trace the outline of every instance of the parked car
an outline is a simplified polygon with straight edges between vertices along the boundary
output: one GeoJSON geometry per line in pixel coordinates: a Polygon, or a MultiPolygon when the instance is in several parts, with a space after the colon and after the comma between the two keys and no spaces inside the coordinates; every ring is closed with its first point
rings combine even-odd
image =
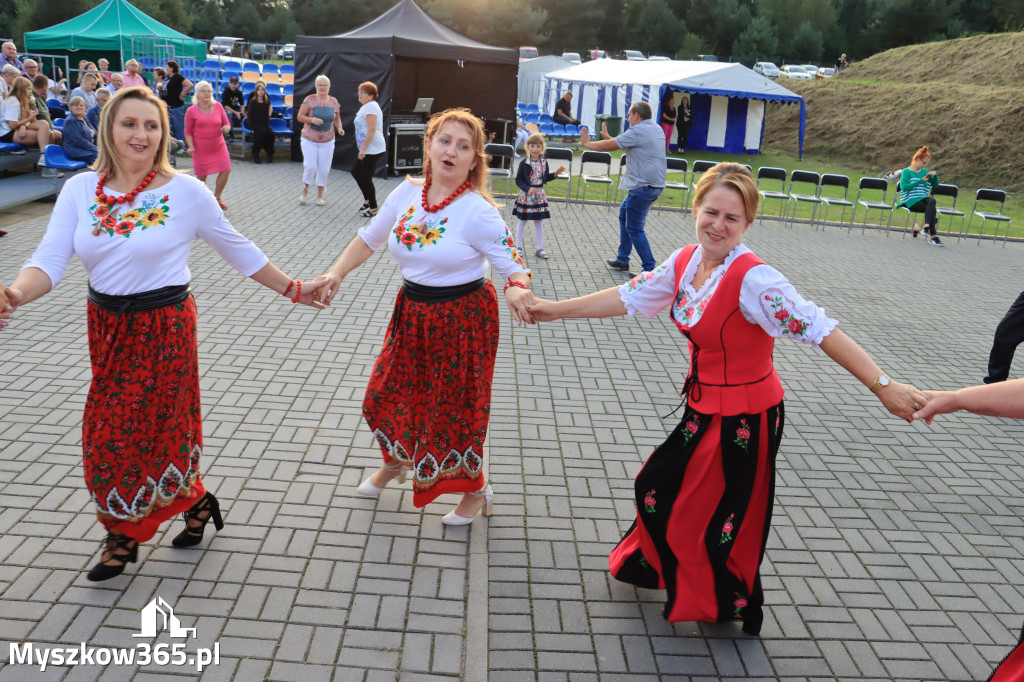
{"type": "Polygon", "coordinates": [[[813,77],[817,72],[819,67],[816,65],[808,64],[801,65],[805,71],[813,77]]]}
{"type": "Polygon", "coordinates": [[[765,77],[775,78],[779,78],[779,67],[771,62],[756,62],[753,68],[753,71],[765,77]]]}
{"type": "Polygon", "coordinates": [[[709,54],[701,54],[697,56],[697,60],[700,61],[714,62],[718,62],[717,56],[709,54]]]}
{"type": "Polygon", "coordinates": [[[227,37],[219,36],[213,38],[210,44],[209,52],[215,55],[219,55],[230,56],[233,52],[235,43],[243,39],[235,37],[227,37]]]}
{"type": "Polygon", "coordinates": [[[644,56],[642,52],[635,50],[624,50],[623,53],[624,58],[628,61],[646,61],[646,57],[644,56]]]}
{"type": "Polygon", "coordinates": [[[282,59],[294,59],[295,47],[297,46],[293,43],[289,43],[283,45],[278,51],[278,57],[282,59]]]}
{"type": "Polygon", "coordinates": [[[539,52],[537,48],[532,46],[519,46],[519,60],[522,61],[539,57],[539,52]]]}
{"type": "Polygon", "coordinates": [[[252,43],[249,51],[251,59],[258,60],[265,59],[267,55],[267,48],[265,44],[261,43],[252,43]]]}
{"type": "Polygon", "coordinates": [[[828,79],[833,77],[836,73],[836,69],[832,67],[822,67],[817,70],[815,77],[817,79],[828,79]]]}
{"type": "Polygon", "coordinates": [[[796,65],[783,65],[779,70],[779,77],[801,80],[810,80],[812,79],[811,75],[804,70],[803,67],[796,65]]]}
{"type": "Polygon", "coordinates": [[[571,62],[574,64],[581,64],[582,60],[580,54],[576,52],[562,52],[561,58],[571,62]]]}
{"type": "Polygon", "coordinates": [[[661,55],[653,55],[649,57],[648,56],[647,61],[673,61],[669,57],[661,55]]]}

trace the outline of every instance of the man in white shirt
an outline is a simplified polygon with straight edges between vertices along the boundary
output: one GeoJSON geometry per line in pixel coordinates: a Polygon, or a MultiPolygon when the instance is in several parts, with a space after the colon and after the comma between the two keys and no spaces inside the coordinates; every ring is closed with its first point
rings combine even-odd
{"type": "Polygon", "coordinates": [[[20,70],[16,67],[10,64],[8,64],[0,68],[0,101],[7,96],[15,78],[19,77],[20,70]]]}

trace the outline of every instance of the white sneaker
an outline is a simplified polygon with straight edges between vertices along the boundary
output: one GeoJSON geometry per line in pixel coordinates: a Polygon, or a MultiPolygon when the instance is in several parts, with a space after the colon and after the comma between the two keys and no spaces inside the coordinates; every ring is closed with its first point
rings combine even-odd
{"type": "Polygon", "coordinates": [[[302,205],[307,205],[308,203],[308,196],[305,194],[301,194],[299,198],[299,203],[302,205]]]}

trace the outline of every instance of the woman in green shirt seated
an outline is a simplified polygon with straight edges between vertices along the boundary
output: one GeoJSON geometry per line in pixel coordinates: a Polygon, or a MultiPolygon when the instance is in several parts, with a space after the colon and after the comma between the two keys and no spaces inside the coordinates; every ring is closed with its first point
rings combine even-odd
{"type": "MultiPolygon", "coordinates": [[[[897,206],[905,206],[910,212],[925,213],[924,229],[930,236],[929,243],[936,246],[943,246],[936,233],[937,220],[936,201],[931,195],[932,189],[938,187],[939,183],[938,174],[934,171],[929,171],[926,166],[931,162],[931,156],[927,146],[923,146],[915,154],[909,167],[903,169],[900,176],[899,186],[900,190],[900,201],[897,206]]],[[[915,224],[913,237],[917,238],[919,231],[919,226],[915,224]]]]}

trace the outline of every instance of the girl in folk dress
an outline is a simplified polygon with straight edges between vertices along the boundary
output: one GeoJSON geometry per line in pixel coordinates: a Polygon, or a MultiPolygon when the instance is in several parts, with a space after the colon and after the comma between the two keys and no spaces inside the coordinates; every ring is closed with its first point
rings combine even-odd
{"type": "Polygon", "coordinates": [[[817,346],[874,392],[889,411],[905,419],[929,398],[909,385],[894,383],[855,342],[838,329],[821,308],[803,298],[781,273],[763,262],[741,242],[756,216],[759,196],[751,173],[740,164],[722,163],[705,173],[696,187],[693,206],[697,243],[678,250],[663,265],[622,285],[583,297],[559,302],[542,301],[527,307],[537,321],[636,314],[652,317],[667,307],[676,326],[689,341],[691,365],[683,390],[688,405],[679,426],[648,459],[634,481],[637,518],[610,556],[610,570],[617,579],[642,587],[668,591],[663,614],[668,621],[743,621],[743,630],[757,635],[762,625],[763,592],[759,570],[768,538],[774,498],[775,461],[784,428],[783,389],[772,362],[774,339],[788,337],[817,346]]]}
{"type": "Polygon", "coordinates": [[[498,302],[494,287],[485,277],[489,263],[502,277],[505,300],[516,320],[532,322],[525,305],[533,300],[525,268],[501,215],[485,190],[487,175],[482,122],[467,109],[451,109],[433,116],[425,134],[426,157],[423,180],[406,179],[385,201],[371,225],[359,232],[330,271],[317,279],[329,281],[319,300],[327,304],[335,296],[342,280],[377,251],[387,246],[399,263],[405,282],[400,288],[381,352],[376,360],[363,403],[363,413],[383,452],[384,465],[359,486],[358,493],[378,497],[388,482],[412,468],[415,507],[424,506],[443,493],[464,493],[461,502],[442,521],[449,525],[468,525],[493,494],[483,475],[483,447],[489,419],[492,379],[498,342],[498,302]]]}
{"type": "Polygon", "coordinates": [[[528,156],[521,161],[517,172],[516,183],[520,190],[516,199],[513,215],[518,217],[515,242],[522,248],[527,220],[534,222],[537,247],[536,254],[539,258],[548,259],[548,255],[543,248],[543,220],[550,218],[549,208],[546,195],[543,189],[544,184],[553,180],[566,169],[561,165],[555,173],[550,173],[547,162],[543,155],[545,148],[545,141],[543,135],[534,132],[528,139],[526,145],[528,156]]]}

